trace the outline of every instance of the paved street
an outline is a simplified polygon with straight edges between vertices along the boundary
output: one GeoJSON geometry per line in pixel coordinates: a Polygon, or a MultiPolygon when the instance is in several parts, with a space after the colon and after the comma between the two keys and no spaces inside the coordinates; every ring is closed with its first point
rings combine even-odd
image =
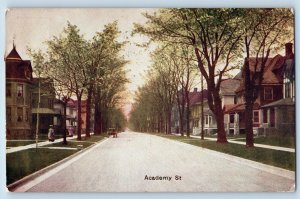
{"type": "Polygon", "coordinates": [[[130,132],[120,133],[118,138],[109,138],[71,160],[63,164],[23,186],[15,191],[62,192],[70,192],[74,191],[83,192],[162,192],[186,192],[239,191],[288,191],[293,189],[294,179],[293,172],[289,172],[285,170],[254,163],[251,161],[241,159],[182,143],[155,136],[130,132]],[[162,180],[147,180],[144,178],[160,178],[161,175],[162,180]],[[176,181],[175,176],[178,177],[176,181]]]}

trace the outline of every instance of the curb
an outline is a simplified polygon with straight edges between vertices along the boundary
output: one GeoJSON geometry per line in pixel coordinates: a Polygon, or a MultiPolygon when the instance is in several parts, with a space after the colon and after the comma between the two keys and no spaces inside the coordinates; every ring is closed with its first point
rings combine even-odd
{"type": "Polygon", "coordinates": [[[108,139],[109,138],[103,137],[105,138],[101,140],[71,155],[61,160],[50,165],[24,177],[8,185],[7,186],[8,191],[13,192],[19,187],[29,182],[42,175],[48,171],[55,168],[72,159],[86,151],[94,147],[104,141],[108,139]]]}

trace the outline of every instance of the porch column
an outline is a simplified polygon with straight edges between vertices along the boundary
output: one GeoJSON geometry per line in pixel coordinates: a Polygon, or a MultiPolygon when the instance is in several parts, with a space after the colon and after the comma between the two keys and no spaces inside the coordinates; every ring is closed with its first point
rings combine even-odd
{"type": "Polygon", "coordinates": [[[274,121],[275,125],[274,125],[277,130],[278,128],[278,121],[277,123],[278,115],[278,107],[274,107],[274,121]]]}
{"type": "Polygon", "coordinates": [[[267,127],[270,127],[270,119],[271,117],[270,112],[271,112],[269,107],[267,110],[267,127]]]}
{"type": "Polygon", "coordinates": [[[262,126],[263,122],[263,111],[261,108],[259,111],[259,127],[262,127],[263,125],[262,126]]]}
{"type": "Polygon", "coordinates": [[[228,136],[230,132],[230,115],[229,114],[225,114],[224,117],[224,121],[225,129],[227,133],[228,136]]]}
{"type": "Polygon", "coordinates": [[[237,113],[235,113],[234,118],[234,135],[239,135],[239,114],[237,113]]]}

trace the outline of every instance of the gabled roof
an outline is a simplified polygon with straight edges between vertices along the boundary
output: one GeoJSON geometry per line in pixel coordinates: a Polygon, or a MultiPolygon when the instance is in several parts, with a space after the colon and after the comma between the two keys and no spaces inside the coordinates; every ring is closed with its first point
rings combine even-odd
{"type": "Polygon", "coordinates": [[[195,105],[193,104],[201,103],[202,98],[202,94],[205,101],[206,99],[207,101],[207,97],[208,93],[206,89],[204,89],[202,93],[202,91],[200,92],[190,92],[189,95],[190,101],[190,105],[195,105]]]}
{"type": "Polygon", "coordinates": [[[287,106],[294,106],[295,104],[293,100],[291,99],[293,98],[283,98],[285,99],[281,99],[277,101],[275,101],[271,103],[267,104],[261,107],[264,108],[272,107],[287,106]]]}
{"type": "Polygon", "coordinates": [[[5,60],[15,60],[22,61],[22,59],[16,50],[15,45],[13,45],[13,48],[10,53],[6,56],[5,60]]]}
{"type": "Polygon", "coordinates": [[[221,81],[220,90],[220,94],[223,95],[235,95],[235,91],[240,85],[240,80],[238,79],[225,79],[221,81]]]}
{"type": "MultiPolygon", "coordinates": [[[[281,72],[275,72],[277,71],[282,70],[285,62],[285,57],[282,56],[278,54],[275,57],[267,59],[266,64],[264,71],[262,84],[281,84],[283,81],[283,77],[281,74],[281,72]]],[[[255,71],[258,72],[262,71],[261,70],[262,58],[258,58],[256,61],[256,58],[252,57],[250,57],[249,60],[249,68],[251,72],[251,74],[254,74],[255,71]]],[[[240,91],[244,90],[244,85],[242,82],[239,87],[236,90],[236,92],[240,92],[240,91]]]]}

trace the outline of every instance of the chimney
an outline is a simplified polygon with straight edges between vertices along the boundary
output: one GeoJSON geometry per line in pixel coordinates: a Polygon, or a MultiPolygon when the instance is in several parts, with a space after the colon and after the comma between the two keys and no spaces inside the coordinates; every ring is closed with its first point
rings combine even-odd
{"type": "Polygon", "coordinates": [[[293,43],[286,43],[285,46],[285,54],[286,58],[290,59],[291,58],[293,57],[293,43]]]}
{"type": "Polygon", "coordinates": [[[194,88],[194,92],[197,92],[197,88],[194,88]]]}

